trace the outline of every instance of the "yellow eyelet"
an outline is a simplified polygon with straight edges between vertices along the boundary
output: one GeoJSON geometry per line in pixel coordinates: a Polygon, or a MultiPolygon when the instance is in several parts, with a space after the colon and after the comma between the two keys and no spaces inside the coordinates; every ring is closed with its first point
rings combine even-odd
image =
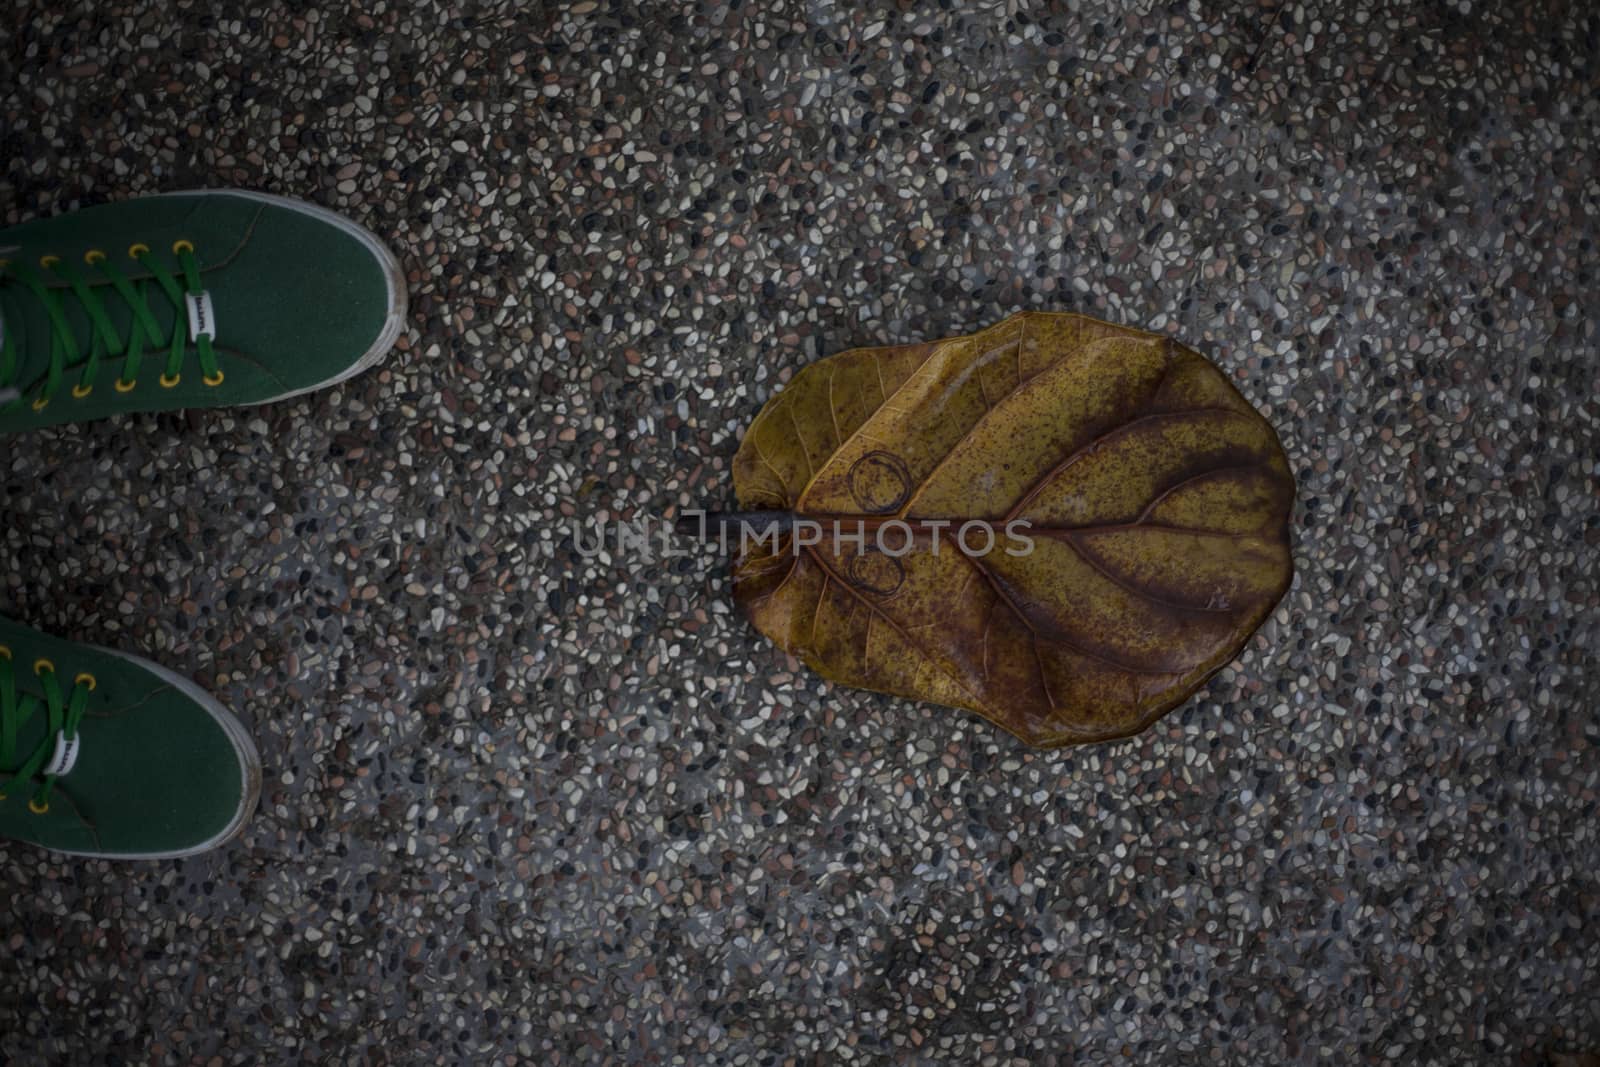
{"type": "Polygon", "coordinates": [[[181,382],[181,375],[174,375],[170,377],[163,372],[159,380],[162,387],[169,389],[176,387],[181,382]]]}
{"type": "Polygon", "coordinates": [[[0,794],[0,802],[3,802],[7,800],[7,794],[0,794]]]}
{"type": "Polygon", "coordinates": [[[32,410],[36,412],[43,411],[49,402],[47,398],[40,397],[32,402],[32,410]]]}
{"type": "Polygon", "coordinates": [[[172,246],[172,251],[177,254],[184,252],[194,252],[195,248],[191,242],[185,239],[178,239],[172,246]]]}
{"type": "Polygon", "coordinates": [[[34,799],[30,798],[28,805],[29,810],[33,813],[38,815],[42,815],[47,813],[49,809],[48,801],[43,805],[38,805],[34,799]]]}
{"type": "Polygon", "coordinates": [[[136,260],[139,256],[150,253],[150,247],[142,243],[133,243],[128,250],[128,255],[136,260]]]}
{"type": "Polygon", "coordinates": [[[0,646],[0,659],[10,660],[13,658],[11,650],[5,646],[0,646]]]}
{"type": "Polygon", "coordinates": [[[60,257],[55,255],[45,255],[40,258],[39,262],[41,267],[45,269],[52,269],[60,263],[60,257]]]}
{"type": "Polygon", "coordinates": [[[132,391],[136,385],[135,381],[125,382],[120,377],[114,384],[116,391],[120,393],[126,393],[132,391]]]}
{"type": "Polygon", "coordinates": [[[33,670],[36,675],[40,674],[42,670],[47,670],[53,674],[55,673],[55,668],[52,662],[47,659],[41,658],[34,663],[33,670]]]}
{"type": "Polygon", "coordinates": [[[222,385],[224,380],[224,373],[218,370],[213,378],[211,375],[204,375],[203,380],[206,385],[210,387],[216,387],[222,385]]]}
{"type": "Polygon", "coordinates": [[[97,681],[93,675],[86,672],[81,672],[74,679],[74,686],[81,685],[86,685],[90,692],[94,691],[97,685],[97,681]]]}
{"type": "Polygon", "coordinates": [[[81,383],[72,387],[71,394],[74,398],[81,399],[88,397],[92,392],[93,387],[82,385],[81,383]]]}
{"type": "Polygon", "coordinates": [[[91,249],[85,253],[84,258],[86,263],[90,265],[94,265],[107,259],[107,255],[102,251],[97,249],[91,249]]]}

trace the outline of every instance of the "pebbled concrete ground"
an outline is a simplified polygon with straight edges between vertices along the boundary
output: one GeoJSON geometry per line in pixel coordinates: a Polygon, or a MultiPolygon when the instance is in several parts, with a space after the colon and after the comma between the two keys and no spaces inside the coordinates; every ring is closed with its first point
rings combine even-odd
{"type": "Polygon", "coordinates": [[[1596,221],[1600,208],[1600,16],[1586,4],[1384,3],[620,3],[310,6],[231,20],[198,3],[23,4],[0,35],[0,211],[6,221],[161,189],[243,184],[345,211],[392,242],[411,275],[412,329],[384,366],[334,390],[262,410],[130,418],[0,440],[0,612],[57,633],[140,652],[201,681],[252,724],[268,771],[260,815],[234,847],[183,863],[111,866],[0,844],[0,1059],[16,1064],[479,1063],[1551,1063],[1550,1055],[1600,1046],[1596,718],[1596,221]],[[732,610],[723,560],[584,558],[571,524],[729,502],[728,465],[742,428],[798,367],[841,348],[962,333],[1024,308],[1070,309],[1173,333],[1211,355],[1280,429],[1299,480],[1295,587],[1235,664],[1145,736],[1111,745],[1039,755],[961,713],[830,687],[773,649],[732,610]]]}

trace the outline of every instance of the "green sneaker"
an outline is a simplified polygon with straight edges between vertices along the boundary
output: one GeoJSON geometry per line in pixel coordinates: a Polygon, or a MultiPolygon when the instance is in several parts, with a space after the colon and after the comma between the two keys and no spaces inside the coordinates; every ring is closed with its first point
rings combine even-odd
{"type": "Polygon", "coordinates": [[[191,682],[139,658],[49,637],[0,617],[0,836],[71,854],[110,859],[163,859],[192,855],[220,845],[238,833],[257,803],[262,778],[258,754],[243,726],[223,707],[191,682]]]}
{"type": "Polygon", "coordinates": [[[405,323],[405,276],[394,256],[369,232],[324,208],[261,193],[221,190],[166,194],[93,207],[0,231],[0,434],[126,413],[259,404],[304,393],[349,378],[376,362],[391,346],[405,323]]]}

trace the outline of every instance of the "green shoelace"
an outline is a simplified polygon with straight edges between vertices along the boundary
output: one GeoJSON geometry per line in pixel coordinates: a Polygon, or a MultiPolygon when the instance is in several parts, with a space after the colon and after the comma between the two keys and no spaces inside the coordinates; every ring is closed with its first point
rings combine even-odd
{"type": "MultiPolygon", "coordinates": [[[[193,243],[181,240],[172,247],[180,266],[181,281],[155,259],[147,245],[134,244],[127,253],[158,285],[154,294],[147,278],[129,279],[102,251],[90,250],[84,262],[101,276],[90,282],[57,256],[42,256],[38,267],[68,287],[52,286],[38,270],[0,259],[0,285],[20,283],[44,306],[51,328],[49,367],[45,380],[31,401],[34,411],[42,410],[56,396],[69,372],[78,372],[70,395],[79,399],[89,396],[103,360],[122,358],[124,366],[114,386],[118,392],[130,392],[136,385],[146,349],[167,345],[167,361],[159,382],[165,389],[177,386],[189,341],[187,296],[204,294],[193,243]],[[81,303],[92,325],[86,356],[68,323],[63,304],[69,293],[81,303]],[[132,311],[129,338],[121,337],[101,301],[108,283],[132,311]],[[176,308],[170,338],[164,338],[147,301],[149,295],[164,295],[176,308]]],[[[0,412],[28,400],[12,387],[21,363],[9,331],[0,344],[0,412]]],[[[204,382],[213,388],[223,382],[211,336],[202,333],[194,340],[204,382]]]]}
{"type": "MultiPolygon", "coordinates": [[[[47,716],[45,737],[14,771],[0,773],[10,776],[0,784],[0,800],[15,786],[38,777],[40,781],[29,803],[30,810],[37,814],[48,812],[50,795],[57,779],[56,774],[43,774],[55,752],[58,737],[74,742],[96,680],[90,674],[78,674],[69,697],[64,696],[53,664],[40,658],[32,668],[44,692],[43,705],[47,716]]],[[[8,649],[0,648],[0,768],[11,766],[18,759],[17,738],[22,727],[40,708],[40,698],[32,694],[17,694],[12,656],[8,649]]]]}

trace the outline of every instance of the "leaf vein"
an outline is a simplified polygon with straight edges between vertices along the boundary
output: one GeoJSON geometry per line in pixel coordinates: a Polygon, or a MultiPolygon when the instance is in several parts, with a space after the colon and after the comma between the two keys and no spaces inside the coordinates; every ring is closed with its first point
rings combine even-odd
{"type": "Polygon", "coordinates": [[[1020,352],[1020,341],[1012,341],[985,352],[974,361],[980,390],[985,400],[986,410],[939,459],[928,473],[922,478],[915,491],[896,514],[902,516],[908,515],[919,500],[929,484],[950,459],[973,435],[984,424],[995,409],[989,405],[982,381],[982,369],[988,359],[1010,347],[1014,347],[1020,352]]]}
{"type": "Polygon", "coordinates": [[[1135,522],[1135,526],[1142,523],[1155,508],[1176,492],[1196,481],[1217,475],[1259,469],[1265,465],[1257,462],[1249,464],[1239,464],[1209,469],[1185,478],[1164,490],[1148,503],[1135,522]]]}
{"type": "MultiPolygon", "coordinates": [[[[951,670],[918,641],[913,639],[908,631],[879,607],[867,600],[852,586],[840,580],[838,584],[865,606],[869,612],[882,618],[900,637],[903,642],[920,654],[924,661],[933,663],[965,692],[981,707],[988,707],[987,702],[981,699],[959,674],[951,670]]],[[[813,546],[805,545],[806,551],[823,571],[825,577],[832,577],[832,570],[813,546]]]]}
{"type": "MultiPolygon", "coordinates": [[[[1041,640],[1041,636],[1029,618],[1009,597],[993,574],[979,557],[965,557],[990,584],[992,589],[1026,628],[1036,643],[1041,640]]],[[[1059,644],[1089,658],[1094,659],[1124,673],[1135,674],[1162,674],[1170,672],[1156,672],[1134,665],[1121,663],[1101,653],[1080,645],[1062,635],[1050,638],[1051,643],[1059,644]]]]}
{"type": "Polygon", "coordinates": [[[814,608],[810,633],[808,640],[808,644],[814,651],[817,647],[816,642],[816,633],[818,621],[831,577],[828,571],[824,567],[823,581],[819,590],[819,595],[817,603],[814,608]]]}
{"type": "Polygon", "coordinates": [[[1242,413],[1234,409],[1217,406],[1207,406],[1185,409],[1179,411],[1152,413],[1127,420],[1107,429],[1079,446],[1056,466],[1039,478],[1029,490],[1006,516],[1007,520],[1015,519],[1042,492],[1044,488],[1082,458],[1091,450],[1114,438],[1150,421],[1185,417],[1197,414],[1222,413],[1243,417],[1242,413]]]}
{"type": "Polygon", "coordinates": [[[843,438],[838,421],[837,410],[834,399],[834,387],[837,370],[836,364],[830,367],[827,391],[827,396],[830,418],[835,436],[835,452],[842,446],[843,438]]]}
{"type": "Polygon", "coordinates": [[[786,504],[789,500],[789,490],[786,480],[783,475],[768,458],[757,439],[751,436],[750,440],[757,456],[761,461],[773,474],[777,479],[782,490],[782,499],[786,504]]]}
{"type": "Polygon", "coordinates": [[[1134,596],[1171,609],[1216,614],[1232,614],[1232,608],[1217,608],[1187,604],[1161,597],[1147,590],[1141,589],[1111,571],[1095,558],[1087,553],[1077,542],[1078,533],[1069,532],[1057,539],[1069,546],[1078,557],[1113,584],[1134,596]]]}
{"type": "Polygon", "coordinates": [[[815,476],[815,468],[803,435],[793,410],[793,406],[789,405],[785,410],[788,415],[801,451],[806,460],[808,468],[807,485],[815,476]]]}

